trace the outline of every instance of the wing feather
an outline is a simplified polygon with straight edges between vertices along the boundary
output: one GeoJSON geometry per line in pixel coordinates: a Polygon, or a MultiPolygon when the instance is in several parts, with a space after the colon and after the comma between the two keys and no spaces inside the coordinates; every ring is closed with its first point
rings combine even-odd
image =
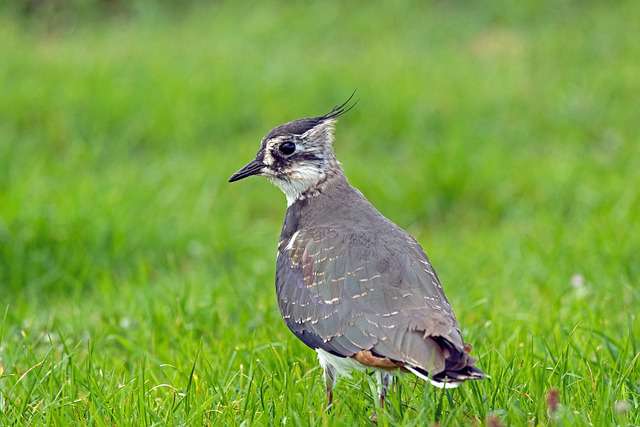
{"type": "Polygon", "coordinates": [[[445,371],[445,360],[451,349],[444,348],[438,340],[442,339],[458,352],[463,352],[463,342],[452,310],[442,291],[438,278],[418,243],[406,234],[385,235],[332,227],[317,227],[298,231],[294,241],[282,245],[278,256],[276,284],[280,309],[288,326],[303,342],[314,348],[321,348],[336,355],[348,357],[363,350],[434,373],[445,371]]]}

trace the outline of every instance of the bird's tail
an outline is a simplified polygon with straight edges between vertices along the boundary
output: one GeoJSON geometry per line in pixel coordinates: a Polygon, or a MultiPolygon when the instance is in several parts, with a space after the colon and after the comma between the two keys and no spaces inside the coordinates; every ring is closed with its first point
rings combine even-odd
{"type": "Polygon", "coordinates": [[[448,353],[445,362],[445,369],[429,377],[428,372],[421,368],[405,366],[408,370],[424,380],[439,388],[453,388],[457,387],[463,382],[469,380],[480,380],[488,377],[484,372],[475,366],[475,359],[468,354],[467,349],[460,350],[444,338],[431,337],[448,353]]]}
{"type": "Polygon", "coordinates": [[[487,375],[482,371],[474,366],[470,366],[463,370],[455,371],[443,371],[430,378],[426,371],[420,368],[416,367],[405,366],[405,368],[420,378],[428,382],[438,388],[456,388],[465,381],[470,380],[478,380],[487,378],[487,375]]]}

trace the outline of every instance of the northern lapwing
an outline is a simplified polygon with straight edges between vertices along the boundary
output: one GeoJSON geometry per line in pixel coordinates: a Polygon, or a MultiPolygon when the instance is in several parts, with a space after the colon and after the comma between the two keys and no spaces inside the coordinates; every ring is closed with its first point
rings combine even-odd
{"type": "Polygon", "coordinates": [[[328,405],[332,404],[333,388],[338,377],[354,370],[374,369],[377,377],[380,403],[383,407],[388,387],[395,373],[408,372],[438,387],[452,388],[467,380],[481,379],[485,376],[468,353],[469,346],[464,343],[459,326],[436,273],[420,244],[404,230],[385,217],[347,180],[333,150],[334,130],[337,119],[354,106],[345,103],[320,116],[295,120],[273,128],[262,140],[257,157],[229,178],[230,183],[254,175],[264,176],[284,192],[288,205],[278,247],[276,274],[276,294],[281,314],[289,329],[308,346],[315,350],[324,372],[328,405]]]}

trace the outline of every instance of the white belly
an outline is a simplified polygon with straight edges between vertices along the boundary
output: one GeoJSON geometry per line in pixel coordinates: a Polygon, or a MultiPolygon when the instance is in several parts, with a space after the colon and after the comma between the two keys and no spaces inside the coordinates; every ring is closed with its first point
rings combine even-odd
{"type": "Polygon", "coordinates": [[[367,368],[352,358],[346,357],[338,357],[322,349],[318,348],[316,350],[319,362],[324,371],[325,369],[326,371],[327,365],[331,365],[335,370],[337,376],[343,376],[350,377],[351,371],[354,370],[362,371],[367,368]]]}
{"type": "MultiPolygon", "coordinates": [[[[319,362],[324,371],[326,370],[328,365],[332,366],[336,374],[335,381],[340,376],[350,377],[353,370],[362,371],[366,370],[368,368],[361,364],[354,359],[349,357],[342,357],[336,356],[322,349],[318,348],[316,350],[319,362]]],[[[456,388],[461,384],[457,382],[453,383],[436,382],[411,367],[407,367],[408,370],[420,378],[428,382],[438,388],[456,388]]],[[[383,372],[395,376],[396,372],[388,371],[377,368],[371,368],[377,372],[383,372]]]]}

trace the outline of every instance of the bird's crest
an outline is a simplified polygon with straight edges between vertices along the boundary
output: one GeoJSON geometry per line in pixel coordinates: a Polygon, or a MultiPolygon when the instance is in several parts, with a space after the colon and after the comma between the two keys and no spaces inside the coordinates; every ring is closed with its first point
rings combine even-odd
{"type": "Polygon", "coordinates": [[[355,95],[357,90],[354,90],[347,100],[341,104],[333,107],[332,110],[322,116],[315,118],[320,121],[333,120],[337,119],[348,112],[352,109],[358,104],[359,100],[356,99],[353,103],[350,104],[355,95]]]}
{"type": "Polygon", "coordinates": [[[356,91],[354,91],[347,100],[341,104],[335,106],[327,113],[319,116],[303,118],[289,122],[274,128],[266,135],[265,140],[284,135],[303,135],[315,128],[326,126],[332,128],[338,118],[342,116],[352,109],[357,105],[358,101],[351,103],[356,91]]]}

